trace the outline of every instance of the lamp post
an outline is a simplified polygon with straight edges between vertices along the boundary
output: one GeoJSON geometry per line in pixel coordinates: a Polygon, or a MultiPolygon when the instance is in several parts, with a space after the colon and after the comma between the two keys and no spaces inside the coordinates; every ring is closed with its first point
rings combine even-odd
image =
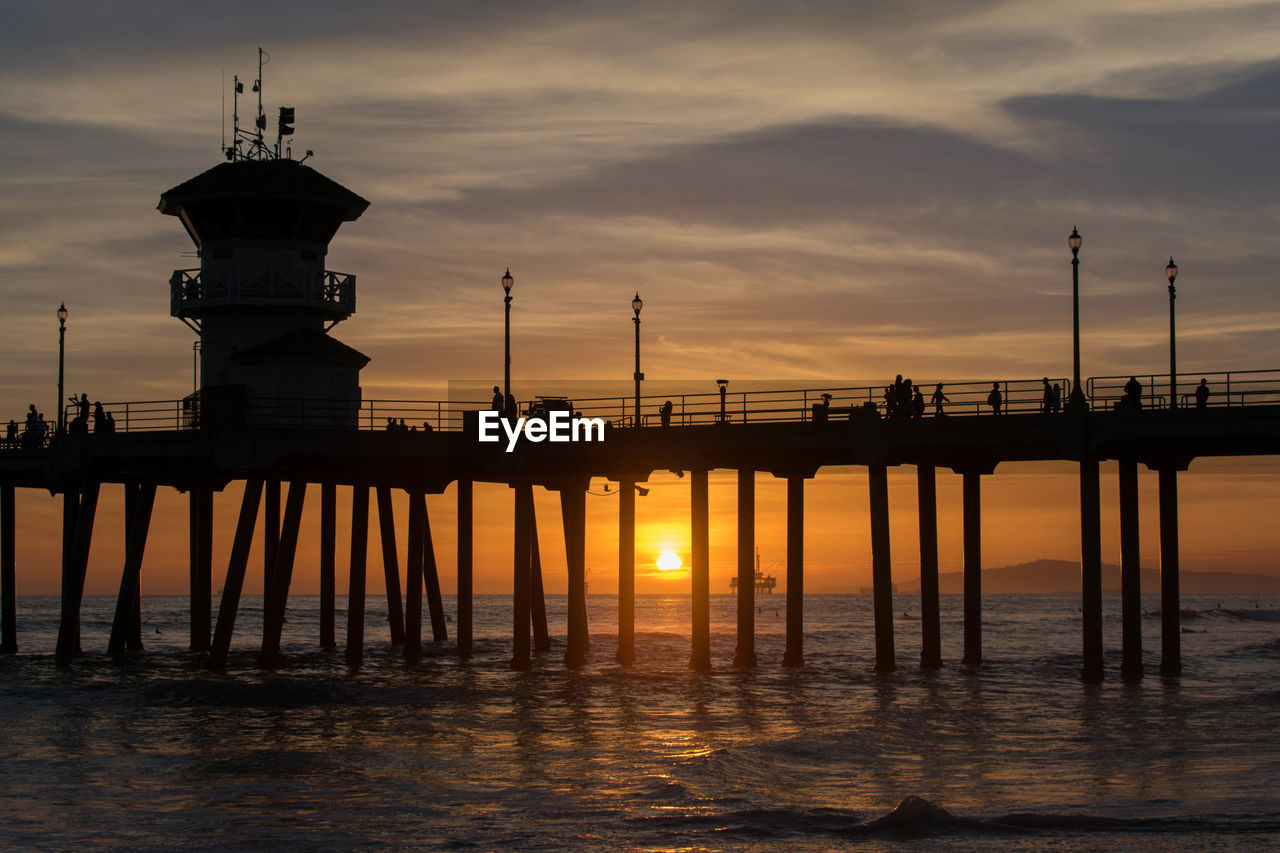
{"type": "Polygon", "coordinates": [[[726,379],[717,379],[716,381],[719,388],[720,400],[720,423],[727,423],[726,404],[727,386],[730,381],[726,379]]]}
{"type": "Polygon", "coordinates": [[[635,369],[634,373],[635,393],[635,427],[641,426],[641,415],[640,384],[644,377],[640,369],[640,314],[643,303],[637,292],[631,304],[635,315],[633,319],[635,326],[635,369]]]}
{"type": "Polygon", "coordinates": [[[1171,256],[1169,262],[1165,269],[1166,276],[1168,280],[1169,301],[1170,341],[1170,400],[1169,405],[1170,409],[1176,408],[1176,349],[1175,326],[1175,281],[1178,269],[1171,256]]]}
{"type": "Polygon", "coordinates": [[[56,313],[59,321],[59,356],[57,402],[57,428],[60,432],[65,429],[65,422],[63,401],[64,397],[64,366],[66,321],[69,313],[63,301],[56,313]]]}
{"type": "Polygon", "coordinates": [[[1073,408],[1080,408],[1086,403],[1081,385],[1080,354],[1079,293],[1079,264],[1078,253],[1082,243],[1082,238],[1074,226],[1073,230],[1067,241],[1072,252],[1073,282],[1073,387],[1068,399],[1068,405],[1073,408]]]}
{"type": "Polygon", "coordinates": [[[501,280],[504,291],[505,316],[504,335],[504,381],[503,390],[505,407],[506,401],[510,396],[510,367],[511,363],[510,348],[510,317],[512,297],[511,290],[514,280],[508,268],[501,280]]]}

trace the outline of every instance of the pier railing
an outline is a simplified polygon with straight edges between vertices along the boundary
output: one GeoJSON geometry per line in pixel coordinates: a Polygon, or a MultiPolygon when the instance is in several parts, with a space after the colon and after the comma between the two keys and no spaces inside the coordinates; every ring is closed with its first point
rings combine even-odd
{"type": "MultiPolygon", "coordinates": [[[[994,416],[989,400],[993,387],[1000,393],[1000,415],[1054,414],[1062,408],[1046,410],[1044,379],[948,382],[941,389],[946,398],[939,410],[931,400],[937,383],[922,383],[923,412],[915,401],[893,400],[887,385],[814,387],[794,389],[696,393],[641,396],[639,426],[649,428],[727,423],[830,422],[875,419],[910,420],[916,418],[994,416]]],[[[104,402],[102,406],[113,422],[103,428],[76,418],[77,408],[68,405],[66,419],[72,432],[133,432],[190,430],[233,426],[263,428],[335,428],[396,432],[462,431],[466,413],[490,409],[490,401],[375,399],[365,401],[253,397],[217,403],[188,399],[104,402]]],[[[1178,407],[1195,408],[1196,388],[1203,377],[1209,390],[1206,408],[1280,405],[1280,369],[1178,374],[1178,407]]],[[[518,403],[520,415],[545,414],[560,409],[581,417],[600,418],[615,428],[636,426],[635,397],[617,396],[568,399],[544,394],[518,403]]],[[[1133,378],[1140,384],[1142,410],[1168,409],[1168,375],[1090,377],[1084,385],[1091,410],[1098,412],[1124,410],[1125,385],[1133,378]]],[[[6,448],[39,447],[53,439],[49,430],[40,441],[28,434],[19,420],[14,440],[6,432],[1,443],[6,448]]],[[[1070,392],[1069,379],[1049,379],[1050,386],[1059,385],[1059,402],[1064,405],[1070,392]]]]}

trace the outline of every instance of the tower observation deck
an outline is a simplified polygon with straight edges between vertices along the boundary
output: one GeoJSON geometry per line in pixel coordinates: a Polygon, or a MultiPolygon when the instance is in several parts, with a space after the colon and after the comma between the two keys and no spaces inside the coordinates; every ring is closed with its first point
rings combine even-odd
{"type": "Polygon", "coordinates": [[[158,210],[179,219],[196,247],[200,262],[199,268],[175,270],[170,279],[170,311],[200,335],[200,385],[190,400],[190,420],[201,423],[288,422],[289,407],[306,408],[308,426],[354,426],[360,403],[359,371],[370,359],[327,334],[331,328],[355,312],[356,276],[324,268],[329,245],[342,223],[357,220],[369,202],[310,167],[279,153],[253,158],[239,156],[238,146],[226,150],[228,161],[162,193],[158,210]],[[313,403],[327,401],[322,412],[313,403]]]}

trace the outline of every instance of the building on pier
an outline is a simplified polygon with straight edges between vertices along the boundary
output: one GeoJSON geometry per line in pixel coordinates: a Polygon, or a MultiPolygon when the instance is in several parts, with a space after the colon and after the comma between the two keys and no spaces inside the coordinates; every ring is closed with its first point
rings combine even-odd
{"type": "Polygon", "coordinates": [[[162,193],[158,209],[179,219],[197,248],[199,268],[174,270],[170,280],[170,311],[200,335],[200,387],[183,403],[188,425],[238,424],[293,426],[355,427],[361,398],[359,371],[370,359],[327,333],[354,312],[356,276],[325,269],[329,244],[342,223],[356,220],[370,203],[317,171],[262,143],[261,105],[256,134],[247,134],[236,127],[236,139],[249,138],[248,154],[237,145],[226,149],[228,161],[162,193]]]}

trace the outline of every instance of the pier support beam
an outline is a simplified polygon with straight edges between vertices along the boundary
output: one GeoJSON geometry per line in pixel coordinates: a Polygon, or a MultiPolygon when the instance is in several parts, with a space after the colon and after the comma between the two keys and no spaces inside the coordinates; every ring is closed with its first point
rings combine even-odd
{"type": "Polygon", "coordinates": [[[920,566],[921,637],[922,641],[920,664],[922,669],[930,670],[942,668],[940,632],[940,605],[936,489],[936,471],[933,465],[917,465],[920,566]]]}
{"type": "Polygon", "coordinates": [[[216,670],[225,670],[249,557],[256,520],[265,484],[260,477],[246,482],[231,552],[210,655],[210,667],[216,670]]]}
{"type": "Polygon", "coordinates": [[[460,658],[467,659],[471,656],[473,647],[473,482],[468,479],[459,479],[457,483],[457,621],[457,652],[460,658]]]}
{"type": "Polygon", "coordinates": [[[1086,683],[1097,683],[1103,679],[1102,578],[1099,462],[1095,459],[1088,459],[1080,462],[1081,562],[1081,605],[1083,629],[1083,662],[1081,677],[1086,683]]]}
{"type": "Polygon", "coordinates": [[[360,666],[363,659],[368,535],[369,507],[369,486],[358,483],[353,489],[352,502],[352,520],[350,548],[349,595],[347,634],[345,658],[350,666],[360,666]]]}
{"type": "Polygon", "coordinates": [[[275,666],[280,656],[281,635],[284,623],[307,485],[306,480],[290,482],[282,527],[278,528],[279,538],[275,562],[272,573],[272,587],[266,602],[263,626],[263,638],[259,658],[259,666],[275,666]]]}
{"type": "Polygon", "coordinates": [[[1179,555],[1177,466],[1163,465],[1158,470],[1160,522],[1161,641],[1162,652],[1160,670],[1161,676],[1174,677],[1182,675],[1179,576],[1179,555]]]}
{"type": "Polygon", "coordinates": [[[982,637],[981,575],[981,496],[980,473],[966,471],[962,473],[963,533],[963,617],[964,645],[962,663],[971,666],[979,666],[983,660],[982,637]]]}
{"type": "Polygon", "coordinates": [[[0,654],[14,654],[18,651],[16,625],[16,602],[15,487],[11,484],[1,484],[0,489],[0,654]]]}
{"type": "Polygon", "coordinates": [[[438,569],[429,518],[424,495],[423,500],[423,577],[428,608],[431,624],[433,642],[440,643],[447,642],[448,636],[438,569]]]}
{"type": "MultiPolygon", "coordinates": [[[[390,488],[380,485],[375,488],[378,511],[389,624],[392,646],[399,646],[405,643],[405,617],[402,607],[402,602],[395,530],[395,521],[390,488]]],[[[411,553],[414,547],[411,540],[409,547],[411,553]]],[[[406,590],[412,581],[406,580],[406,590]]],[[[413,569],[409,567],[408,572],[412,573],[413,569]]]]}
{"type": "Polygon", "coordinates": [[[871,464],[869,468],[874,620],[875,632],[876,660],[875,670],[879,672],[887,672],[896,669],[894,641],[889,516],[887,485],[887,467],[882,464],[871,464]]]}
{"type": "Polygon", "coordinates": [[[586,569],[585,562],[586,532],[586,483],[566,486],[560,490],[560,495],[567,562],[568,580],[567,644],[564,663],[572,669],[585,665],[589,642],[586,596],[586,569]]]}
{"type": "Polygon", "coordinates": [[[619,483],[619,576],[618,599],[618,641],[617,660],[623,667],[633,665],[635,660],[635,513],[636,495],[634,478],[620,478],[619,483]]]}
{"type": "Polygon", "coordinates": [[[1119,463],[1119,500],[1121,567],[1122,621],[1122,656],[1121,673],[1124,678],[1141,678],[1143,674],[1141,628],[1142,609],[1141,604],[1139,509],[1137,461],[1121,459],[1119,463]]]}
{"type": "Polygon", "coordinates": [[[280,538],[280,527],[281,483],[280,479],[268,478],[264,484],[264,527],[263,531],[264,611],[265,616],[266,600],[270,596],[273,585],[273,575],[280,538]]]}
{"type": "Polygon", "coordinates": [[[804,626],[803,614],[804,594],[803,567],[804,541],[804,491],[805,477],[801,475],[788,475],[787,480],[787,568],[786,633],[785,648],[782,663],[783,667],[802,667],[804,662],[803,646],[804,626]]]}
{"type": "Polygon", "coordinates": [[[710,646],[709,526],[709,506],[708,471],[704,470],[690,470],[691,502],[691,531],[692,651],[690,667],[699,670],[711,669],[710,646]]]}
{"type": "Polygon", "coordinates": [[[320,644],[322,648],[330,649],[336,647],[335,615],[336,593],[336,485],[332,483],[324,483],[321,487],[320,567],[320,644]]]}
{"type": "Polygon", "coordinates": [[[426,510],[425,497],[420,493],[412,491],[409,495],[409,508],[405,589],[405,610],[402,639],[405,657],[410,660],[417,659],[421,653],[422,608],[424,529],[426,510]]]}
{"type": "Polygon", "coordinates": [[[140,573],[154,502],[156,487],[153,483],[139,484],[125,483],[125,517],[126,523],[124,568],[108,645],[108,653],[113,656],[118,655],[134,644],[129,642],[141,633],[140,624],[140,573]]]}
{"type": "Polygon", "coordinates": [[[212,556],[213,534],[213,490],[206,486],[192,486],[188,492],[189,508],[189,589],[190,611],[190,650],[195,651],[207,651],[211,644],[212,620],[212,556]]]}
{"type": "MultiPolygon", "coordinates": [[[[80,651],[80,609],[100,485],[96,482],[87,482],[77,496],[68,491],[64,503],[64,512],[71,511],[73,518],[69,552],[64,551],[63,566],[61,616],[55,655],[58,664],[68,664],[80,651]]],[[[64,547],[66,543],[67,520],[64,516],[64,547]]]]}
{"type": "Polygon", "coordinates": [[[530,535],[530,610],[534,651],[540,653],[549,651],[551,647],[546,612],[542,565],[540,555],[540,546],[536,516],[536,508],[531,485],[528,489],[527,503],[529,515],[530,535]]]}
{"type": "Polygon", "coordinates": [[[755,471],[751,468],[739,468],[737,472],[738,519],[737,524],[738,529],[737,638],[734,666],[740,668],[754,668],[757,663],[754,640],[755,592],[755,559],[754,554],[755,532],[755,471]]]}
{"type": "Polygon", "coordinates": [[[529,670],[532,665],[530,653],[530,623],[532,532],[532,500],[531,489],[518,483],[514,489],[513,606],[513,649],[510,668],[517,670],[529,670]]]}

